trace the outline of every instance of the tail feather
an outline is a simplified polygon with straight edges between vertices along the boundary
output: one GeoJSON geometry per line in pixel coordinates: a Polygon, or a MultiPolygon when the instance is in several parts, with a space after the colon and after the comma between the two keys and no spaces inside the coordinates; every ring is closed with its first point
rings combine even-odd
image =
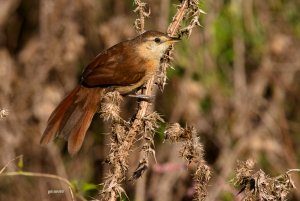
{"type": "Polygon", "coordinates": [[[68,149],[69,153],[73,155],[74,154],[79,150],[82,145],[87,129],[88,129],[94,115],[94,112],[90,111],[87,111],[83,116],[82,120],[81,118],[82,125],[74,132],[69,136],[68,143],[68,149]]]}
{"type": "Polygon", "coordinates": [[[58,132],[65,113],[68,109],[73,103],[76,95],[79,90],[79,87],[76,87],[57,107],[52,113],[49,118],[47,124],[47,126],[41,138],[40,142],[42,145],[46,145],[47,144],[56,137],[58,136],[58,132]]]}
{"type": "Polygon", "coordinates": [[[65,138],[68,142],[68,150],[71,154],[75,154],[80,148],[82,144],[87,130],[90,124],[100,102],[102,89],[100,88],[87,88],[80,86],[78,86],[61,102],[51,115],[48,121],[48,125],[43,134],[40,143],[43,144],[48,144],[50,140],[51,140],[57,136],[65,138]]]}

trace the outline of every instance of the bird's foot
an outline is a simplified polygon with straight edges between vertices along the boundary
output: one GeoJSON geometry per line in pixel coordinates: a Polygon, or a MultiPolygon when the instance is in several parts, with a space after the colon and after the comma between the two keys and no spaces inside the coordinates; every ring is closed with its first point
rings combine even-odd
{"type": "Polygon", "coordinates": [[[142,94],[130,94],[127,96],[131,97],[136,98],[142,101],[145,101],[150,103],[153,102],[155,96],[151,96],[142,94]]]}

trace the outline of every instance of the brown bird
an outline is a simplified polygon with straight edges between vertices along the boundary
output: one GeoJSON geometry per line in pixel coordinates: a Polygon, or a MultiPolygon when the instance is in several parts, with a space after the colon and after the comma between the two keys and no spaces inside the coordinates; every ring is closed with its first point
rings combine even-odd
{"type": "Polygon", "coordinates": [[[179,40],[178,38],[174,38],[160,32],[154,31],[147,31],[131,40],[123,41],[104,51],[97,55],[82,73],[80,85],[74,88],[62,101],[52,113],[48,120],[46,128],[41,138],[40,143],[44,145],[49,143],[49,141],[58,136],[63,138],[68,141],[68,149],[69,153],[74,154],[81,148],[86,132],[101,101],[104,90],[108,88],[118,91],[120,94],[125,95],[140,87],[155,74],[159,67],[161,58],[170,45],[179,40]]]}

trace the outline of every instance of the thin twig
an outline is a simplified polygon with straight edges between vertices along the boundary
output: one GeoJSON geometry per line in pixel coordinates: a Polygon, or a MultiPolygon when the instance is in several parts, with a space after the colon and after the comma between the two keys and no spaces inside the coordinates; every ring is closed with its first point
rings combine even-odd
{"type": "Polygon", "coordinates": [[[8,166],[14,161],[18,159],[23,157],[23,155],[20,155],[16,157],[8,162],[0,171],[0,176],[8,166]]]}
{"type": "Polygon", "coordinates": [[[290,169],[285,173],[288,174],[294,172],[300,172],[300,169],[290,169]]]}

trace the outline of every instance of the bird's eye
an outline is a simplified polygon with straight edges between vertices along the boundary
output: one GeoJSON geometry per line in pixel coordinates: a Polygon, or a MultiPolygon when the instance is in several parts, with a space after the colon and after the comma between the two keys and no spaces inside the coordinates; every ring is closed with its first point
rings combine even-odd
{"type": "Polygon", "coordinates": [[[160,43],[161,41],[161,39],[160,38],[156,38],[153,40],[157,43],[160,43]]]}

